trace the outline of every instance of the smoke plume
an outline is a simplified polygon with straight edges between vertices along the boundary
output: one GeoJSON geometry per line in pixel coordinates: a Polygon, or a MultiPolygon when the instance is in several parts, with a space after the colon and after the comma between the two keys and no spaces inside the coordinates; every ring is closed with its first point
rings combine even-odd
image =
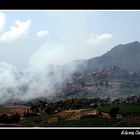
{"type": "Polygon", "coordinates": [[[11,100],[18,100],[25,101],[36,98],[41,97],[48,97],[55,96],[55,94],[59,93],[61,89],[63,89],[68,81],[70,81],[72,77],[72,74],[77,71],[78,65],[82,64],[80,63],[82,62],[77,63],[73,62],[65,64],[60,64],[60,63],[63,58],[63,53],[64,48],[62,46],[60,50],[56,49],[55,48],[51,49],[48,47],[44,46],[42,47],[41,47],[36,51],[34,53],[31,57],[29,61],[29,67],[26,69],[22,71],[18,71],[14,66],[4,63],[0,63],[0,104],[4,103],[11,100]]]}

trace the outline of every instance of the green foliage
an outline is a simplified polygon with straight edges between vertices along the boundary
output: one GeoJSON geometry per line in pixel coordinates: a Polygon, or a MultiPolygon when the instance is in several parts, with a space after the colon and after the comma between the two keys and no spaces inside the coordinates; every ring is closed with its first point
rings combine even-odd
{"type": "MultiPolygon", "coordinates": [[[[118,120],[114,119],[115,118],[111,119],[108,119],[97,116],[92,117],[84,118],[83,118],[79,120],[65,120],[59,121],[55,123],[47,125],[47,126],[58,127],[94,127],[101,126],[99,127],[108,126],[114,126],[114,124],[118,123],[118,120]]],[[[44,124],[43,126],[45,126],[44,124]]]]}
{"type": "Polygon", "coordinates": [[[114,108],[119,107],[120,109],[120,111],[118,112],[123,113],[134,113],[132,112],[136,113],[134,112],[140,112],[140,105],[138,104],[139,105],[128,103],[126,104],[111,104],[101,105],[99,108],[100,111],[107,112],[109,113],[110,110],[114,108]]]}
{"type": "Polygon", "coordinates": [[[42,122],[48,119],[48,115],[45,113],[46,114],[42,114],[39,116],[34,116],[23,119],[25,120],[20,121],[20,124],[23,126],[39,126],[44,123],[42,122]]]}
{"type": "Polygon", "coordinates": [[[112,108],[109,112],[109,113],[111,116],[112,117],[116,117],[116,113],[117,115],[119,111],[119,107],[114,107],[116,108],[112,108]]]}
{"type": "Polygon", "coordinates": [[[0,122],[3,123],[18,123],[20,121],[20,117],[22,117],[17,113],[15,114],[14,114],[10,116],[9,116],[6,114],[2,114],[0,117],[0,122]]]}
{"type": "Polygon", "coordinates": [[[12,123],[18,123],[20,121],[20,117],[22,117],[17,113],[13,115],[9,118],[9,122],[12,123]]]}
{"type": "Polygon", "coordinates": [[[0,117],[0,122],[3,123],[9,123],[9,116],[6,114],[2,114],[0,117]]]}
{"type": "Polygon", "coordinates": [[[24,113],[23,117],[28,118],[26,117],[31,117],[38,116],[37,113],[34,113],[30,112],[32,113],[28,112],[26,113],[24,113]]]}
{"type": "Polygon", "coordinates": [[[46,110],[45,110],[48,115],[55,114],[57,112],[64,111],[62,110],[75,109],[83,109],[90,108],[90,104],[94,101],[91,99],[80,99],[74,98],[72,99],[67,99],[63,101],[59,101],[54,103],[51,103],[47,105],[46,110]]]}

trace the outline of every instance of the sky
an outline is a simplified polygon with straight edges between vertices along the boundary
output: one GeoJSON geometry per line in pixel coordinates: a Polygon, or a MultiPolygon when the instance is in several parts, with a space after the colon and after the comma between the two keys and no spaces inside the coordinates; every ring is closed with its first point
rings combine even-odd
{"type": "Polygon", "coordinates": [[[68,63],[73,60],[86,59],[92,58],[103,54],[108,51],[115,46],[119,44],[123,44],[135,41],[140,41],[140,11],[118,11],[84,10],[74,10],[76,11],[61,10],[27,11],[16,10],[16,11],[1,10],[0,13],[0,63],[6,63],[15,66],[18,70],[22,71],[29,67],[38,65],[40,68],[44,63],[49,64],[63,64],[68,63]]]}

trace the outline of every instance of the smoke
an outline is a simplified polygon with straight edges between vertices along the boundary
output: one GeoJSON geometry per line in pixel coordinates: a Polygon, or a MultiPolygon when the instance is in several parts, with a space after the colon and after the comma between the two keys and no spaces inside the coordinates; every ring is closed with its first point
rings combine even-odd
{"type": "Polygon", "coordinates": [[[59,50],[55,48],[55,46],[52,48],[49,46],[44,45],[34,52],[31,57],[29,61],[29,67],[21,72],[17,70],[14,66],[4,63],[0,63],[0,104],[2,104],[8,101],[15,100],[27,101],[34,98],[43,97],[50,98],[54,96],[62,90],[66,86],[67,82],[71,80],[72,76],[72,74],[78,70],[78,66],[82,64],[82,62],[73,62],[65,64],[61,64],[61,59],[65,59],[63,54],[65,49],[64,49],[63,45],[59,50]]]}
{"type": "MultiPolygon", "coordinates": [[[[88,31],[89,26],[87,20],[88,15],[80,12],[78,12],[75,17],[75,12],[71,14],[69,13],[63,15],[61,12],[57,14],[51,12],[49,17],[48,17],[50,22],[53,29],[52,32],[53,35],[47,39],[47,44],[40,47],[32,54],[29,60],[29,65],[27,69],[20,71],[13,66],[5,63],[0,63],[0,103],[4,103],[10,100],[29,100],[35,98],[42,97],[46,97],[48,98],[54,96],[58,93],[60,93],[62,89],[64,89],[68,81],[71,81],[72,77],[72,74],[78,70],[82,70],[85,66],[85,62],[80,59],[87,59],[92,57],[96,55],[102,48],[98,46],[97,48],[94,42],[99,42],[112,37],[108,36],[112,34],[103,34],[94,36],[92,39],[89,34],[93,33],[88,31]],[[91,41],[88,44],[89,36],[91,41]],[[78,59],[82,61],[74,62],[78,59]],[[57,27],[54,23],[58,23],[57,27]],[[81,64],[82,65],[82,69],[80,68],[81,64]],[[80,20],[80,25],[79,23],[80,20]]],[[[33,44],[30,39],[22,43],[25,45],[24,43],[33,44]]],[[[42,37],[48,34],[45,32],[46,34],[41,34],[42,37]]],[[[26,55],[23,50],[22,55],[26,55]]],[[[28,24],[31,22],[28,20],[28,24]]],[[[20,54],[16,52],[18,55],[20,54]]],[[[49,30],[49,25],[48,28],[49,30]]],[[[18,57],[17,60],[18,62],[18,57]]]]}
{"type": "Polygon", "coordinates": [[[18,95],[17,92],[17,88],[19,84],[19,80],[20,80],[19,78],[20,76],[18,72],[15,67],[12,66],[5,63],[0,63],[0,103],[6,102],[8,100],[18,95]]]}

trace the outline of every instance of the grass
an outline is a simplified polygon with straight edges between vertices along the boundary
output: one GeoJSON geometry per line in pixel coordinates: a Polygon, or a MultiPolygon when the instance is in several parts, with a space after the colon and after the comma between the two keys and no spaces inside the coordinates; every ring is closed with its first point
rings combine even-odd
{"type": "Polygon", "coordinates": [[[99,107],[99,110],[105,112],[109,112],[112,108],[119,107],[120,109],[120,111],[118,112],[123,113],[134,113],[138,112],[136,113],[140,112],[140,105],[132,104],[128,103],[126,104],[109,104],[103,105],[99,107]]]}
{"type": "Polygon", "coordinates": [[[20,121],[20,125],[25,126],[35,126],[33,127],[38,126],[39,126],[43,123],[41,122],[48,119],[48,115],[45,113],[43,114],[42,114],[39,116],[30,117],[23,119],[25,120],[20,121]]]}
{"type": "MultiPolygon", "coordinates": [[[[106,126],[110,127],[119,122],[117,121],[119,120],[113,119],[115,118],[111,119],[107,119],[97,116],[94,117],[81,119],[79,120],[62,120],[55,123],[53,123],[46,126],[55,127],[101,127],[106,126]]],[[[45,124],[44,125],[45,127],[45,124]]]]}

